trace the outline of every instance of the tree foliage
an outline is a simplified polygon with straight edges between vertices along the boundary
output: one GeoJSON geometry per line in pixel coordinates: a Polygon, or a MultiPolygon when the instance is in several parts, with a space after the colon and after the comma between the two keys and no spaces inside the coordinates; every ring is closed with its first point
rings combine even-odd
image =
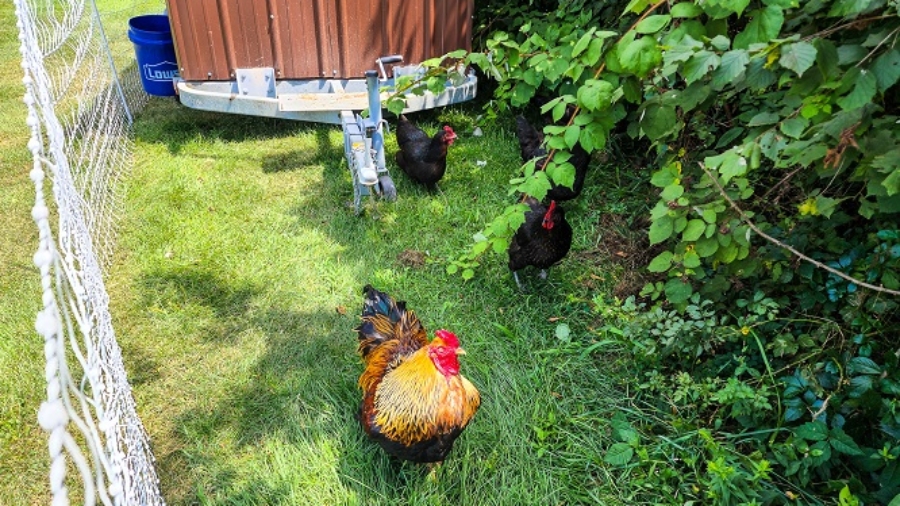
{"type": "MultiPolygon", "coordinates": [[[[591,153],[603,149],[612,137],[627,137],[653,155],[649,181],[658,196],[649,213],[648,241],[663,249],[646,267],[655,276],[629,310],[621,309],[619,331],[651,373],[645,389],[660,396],[681,388],[690,424],[765,435],[729,440],[732,450],[754,456],[752,466],[771,465],[774,473],[724,458],[727,452],[709,451],[720,471],[731,465],[745,466],[745,484],[781,482],[812,497],[831,496],[850,503],[854,493],[868,502],[888,503],[900,490],[900,391],[897,296],[900,285],[900,85],[900,19],[897,0],[745,0],[578,2],[487,3],[479,9],[478,51],[458,56],[496,82],[492,113],[525,106],[542,97],[542,112],[565,122],[544,128],[553,156],[545,169],[529,164],[511,178],[509,192],[542,198],[552,182],[571,184],[565,161],[576,143],[591,153]]],[[[479,232],[471,249],[448,268],[470,278],[485,252],[502,253],[522,218],[522,206],[514,203],[479,232]]],[[[621,466],[635,458],[637,445],[623,440],[610,454],[606,463],[621,466]]],[[[699,497],[718,499],[736,490],[717,488],[709,467],[699,497]]],[[[749,495],[742,487],[743,501],[783,502],[790,494],[749,495]]]]}

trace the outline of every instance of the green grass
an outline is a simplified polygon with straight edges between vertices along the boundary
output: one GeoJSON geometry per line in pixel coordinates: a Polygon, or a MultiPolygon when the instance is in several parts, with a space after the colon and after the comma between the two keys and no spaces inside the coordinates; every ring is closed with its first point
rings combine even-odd
{"type": "MultiPolygon", "coordinates": [[[[125,252],[112,274],[113,311],[143,419],[152,435],[166,498],[173,504],[544,504],[612,501],[601,466],[604,422],[617,407],[616,379],[580,355],[590,321],[585,305],[592,266],[574,256],[552,270],[550,280],[529,279],[528,293],[516,288],[501,256],[489,257],[475,279],[467,283],[445,273],[445,264],[468,246],[471,236],[507,202],[506,183],[518,165],[518,147],[512,131],[494,126],[481,138],[464,135],[453,147],[441,194],[433,194],[409,182],[397,169],[393,173],[400,197],[396,203],[366,202],[366,214],[357,218],[348,206],[353,190],[344,164],[340,128],[204,113],[186,109],[169,100],[155,100],[137,120],[138,160],[129,188],[119,247],[125,252]],[[484,405],[434,482],[418,466],[395,464],[365,438],[354,418],[360,396],[355,382],[361,370],[353,334],[365,282],[407,300],[431,330],[442,327],[456,331],[468,352],[462,371],[483,391],[484,405]],[[553,317],[565,318],[578,337],[568,344],[556,338],[553,317]],[[406,265],[400,257],[408,249],[424,254],[424,265],[406,265]]],[[[473,115],[471,107],[417,116],[432,130],[442,118],[462,123],[473,115]]],[[[592,215],[585,204],[570,213],[577,229],[589,230],[592,215]]]]}
{"type": "MultiPolygon", "coordinates": [[[[136,166],[127,179],[116,256],[107,282],[114,322],[141,418],[151,436],[164,495],[169,504],[325,505],[340,504],[617,504],[622,495],[601,460],[610,440],[606,421],[627,402],[613,358],[582,353],[596,337],[589,299],[610,293],[626,274],[603,253],[601,217],[610,207],[603,193],[616,176],[598,170],[589,177],[585,196],[567,208],[577,235],[572,254],[543,281],[529,275],[524,293],[517,290],[501,256],[488,256],[471,282],[445,273],[445,264],[468,247],[472,236],[509,201],[506,184],[521,162],[510,120],[486,127],[484,138],[469,135],[478,107],[470,105],[411,116],[432,131],[445,119],[462,134],[452,149],[441,195],[429,193],[393,170],[400,197],[396,203],[367,202],[367,214],[357,217],[348,206],[352,193],[339,127],[208,113],[186,109],[170,99],[153,99],[136,121],[136,166]],[[366,282],[407,301],[431,331],[441,327],[456,331],[467,351],[461,370],[482,390],[483,406],[433,481],[420,466],[394,462],[364,436],[354,417],[361,396],[355,383],[361,370],[353,331],[366,282]],[[402,259],[407,249],[424,254],[424,265],[411,265],[402,259]],[[558,323],[569,324],[571,337],[556,337],[558,323]]],[[[43,392],[42,346],[31,324],[40,302],[38,276],[29,259],[38,241],[28,212],[33,198],[24,125],[20,98],[17,41],[4,33],[0,54],[3,60],[0,108],[5,119],[0,149],[3,214],[8,240],[3,241],[0,314],[0,424],[0,504],[46,503],[47,444],[35,420],[43,392]]],[[[11,9],[2,7],[3,26],[14,26],[11,9]]],[[[388,135],[388,157],[396,147],[388,135]]]]}

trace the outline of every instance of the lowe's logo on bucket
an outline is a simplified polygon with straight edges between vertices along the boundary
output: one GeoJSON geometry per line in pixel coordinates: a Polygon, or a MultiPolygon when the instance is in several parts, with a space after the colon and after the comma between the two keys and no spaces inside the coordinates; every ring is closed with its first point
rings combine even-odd
{"type": "Polygon", "coordinates": [[[170,81],[174,78],[179,76],[176,63],[165,61],[154,64],[147,64],[143,65],[144,75],[147,80],[154,81],[170,81]]]}

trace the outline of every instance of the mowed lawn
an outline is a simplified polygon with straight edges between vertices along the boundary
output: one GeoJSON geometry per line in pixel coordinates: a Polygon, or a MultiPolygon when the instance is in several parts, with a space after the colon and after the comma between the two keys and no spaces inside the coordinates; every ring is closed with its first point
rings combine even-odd
{"type": "MultiPolygon", "coordinates": [[[[366,213],[357,217],[349,206],[352,190],[339,127],[201,112],[185,108],[172,99],[154,98],[135,120],[135,166],[124,181],[126,198],[120,216],[116,254],[107,279],[113,321],[141,416],[153,442],[163,494],[169,504],[311,504],[618,504],[622,486],[608,474],[602,457],[610,442],[606,421],[628,402],[614,356],[601,355],[590,346],[602,339],[590,300],[608,295],[628,274],[605,253],[603,220],[618,203],[604,194],[614,178],[596,162],[583,197],[566,207],[577,236],[571,254],[543,280],[524,272],[526,291],[519,291],[507,269],[505,255],[486,255],[471,281],[446,273],[446,264],[470,247],[473,235],[517,197],[507,195],[508,182],[521,164],[511,116],[483,126],[484,136],[471,135],[482,104],[468,104],[409,116],[432,133],[446,121],[459,132],[439,194],[415,186],[389,161],[399,194],[397,203],[366,201],[366,213]],[[359,399],[355,328],[366,282],[408,302],[431,331],[442,327],[456,332],[467,352],[461,370],[482,391],[483,407],[434,478],[419,466],[395,462],[366,439],[355,418],[359,399]]],[[[3,371],[0,422],[0,504],[47,503],[47,449],[35,416],[44,391],[42,345],[32,326],[40,301],[38,276],[30,261],[38,239],[28,211],[33,200],[21,97],[17,40],[3,34],[2,107],[5,118],[0,158],[4,223],[0,359],[3,371]]],[[[388,160],[397,148],[392,134],[388,136],[388,160]]],[[[13,28],[12,13],[3,8],[3,19],[13,28]]]]}

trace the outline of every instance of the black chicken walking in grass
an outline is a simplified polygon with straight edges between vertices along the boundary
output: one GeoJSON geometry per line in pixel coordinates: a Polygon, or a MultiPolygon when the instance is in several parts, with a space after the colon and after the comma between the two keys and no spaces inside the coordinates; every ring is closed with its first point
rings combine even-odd
{"type": "Polygon", "coordinates": [[[544,205],[532,197],[527,197],[525,203],[530,207],[525,216],[525,222],[521,225],[512,238],[508,250],[509,261],[508,265],[518,286],[523,287],[516,272],[528,266],[533,266],[541,270],[541,278],[545,279],[547,275],[546,270],[564,258],[571,247],[573,231],[565,216],[565,210],[555,201],[551,201],[549,205],[544,205]]]}
{"type": "Polygon", "coordinates": [[[457,136],[451,127],[446,125],[433,136],[429,137],[425,132],[408,120],[405,116],[401,114],[396,129],[396,137],[399,149],[395,158],[397,165],[413,180],[430,188],[440,190],[437,186],[438,181],[444,176],[446,169],[448,147],[454,142],[457,136]]]}

